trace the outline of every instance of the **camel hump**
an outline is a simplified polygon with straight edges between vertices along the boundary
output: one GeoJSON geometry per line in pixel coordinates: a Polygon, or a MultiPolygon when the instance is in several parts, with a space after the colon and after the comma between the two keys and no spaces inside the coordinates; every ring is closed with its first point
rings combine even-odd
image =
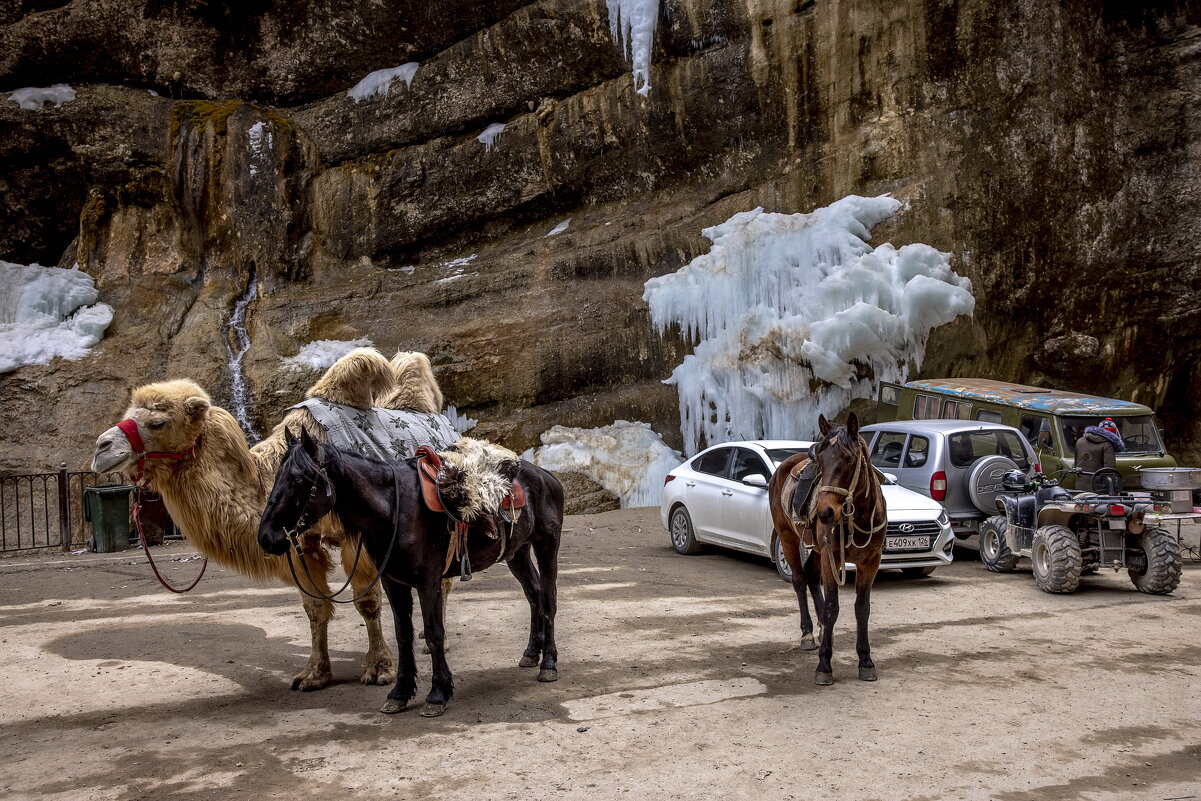
{"type": "Polygon", "coordinates": [[[375,349],[363,347],[355,349],[338,359],[306,393],[307,398],[319,397],[333,403],[365,410],[374,406],[374,398],[390,391],[394,381],[394,371],[389,361],[375,349]]]}
{"type": "Polygon", "coordinates": [[[429,357],[425,353],[400,351],[392,358],[391,363],[395,376],[395,384],[392,390],[376,401],[377,405],[391,410],[411,409],[432,414],[441,413],[444,401],[443,394],[433,372],[429,357]]]}

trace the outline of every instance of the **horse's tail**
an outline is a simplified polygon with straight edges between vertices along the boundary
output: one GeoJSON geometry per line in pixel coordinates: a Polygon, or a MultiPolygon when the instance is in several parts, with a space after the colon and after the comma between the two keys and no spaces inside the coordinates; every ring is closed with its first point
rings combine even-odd
{"type": "Polygon", "coordinates": [[[357,348],[336,361],[306,393],[306,398],[319,397],[332,403],[350,406],[364,410],[373,407],[375,396],[380,396],[392,389],[394,381],[394,372],[391,364],[375,348],[357,348]]]}

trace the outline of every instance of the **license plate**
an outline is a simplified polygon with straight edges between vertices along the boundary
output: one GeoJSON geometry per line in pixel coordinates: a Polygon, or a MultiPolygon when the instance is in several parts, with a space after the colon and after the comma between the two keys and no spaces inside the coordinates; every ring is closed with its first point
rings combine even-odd
{"type": "Polygon", "coordinates": [[[885,543],[885,551],[892,551],[930,550],[930,536],[887,536],[885,543]]]}

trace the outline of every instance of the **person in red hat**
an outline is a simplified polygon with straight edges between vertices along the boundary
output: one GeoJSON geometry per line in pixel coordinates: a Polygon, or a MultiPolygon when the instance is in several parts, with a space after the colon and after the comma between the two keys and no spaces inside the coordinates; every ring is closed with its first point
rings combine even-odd
{"type": "Polygon", "coordinates": [[[1077,481],[1077,486],[1087,489],[1092,487],[1092,480],[1095,473],[1104,468],[1116,469],[1116,452],[1124,449],[1124,443],[1120,435],[1117,424],[1107,416],[1095,426],[1088,426],[1075,444],[1075,467],[1083,471],[1085,482],[1077,481]]]}

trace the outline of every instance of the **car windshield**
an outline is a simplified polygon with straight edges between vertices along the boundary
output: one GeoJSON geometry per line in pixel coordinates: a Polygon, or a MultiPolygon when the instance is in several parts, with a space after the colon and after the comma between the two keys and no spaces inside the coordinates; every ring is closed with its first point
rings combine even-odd
{"type": "Polygon", "coordinates": [[[984,429],[953,434],[947,437],[948,449],[951,464],[956,467],[967,467],[982,457],[996,455],[1008,457],[1023,471],[1028,471],[1030,464],[1018,433],[1013,431],[996,429],[984,429]]]}
{"type": "Polygon", "coordinates": [[[793,455],[804,452],[807,449],[798,447],[794,448],[769,448],[764,450],[769,457],[777,466],[793,455]]]}
{"type": "MultiPolygon", "coordinates": [[[[1150,414],[1137,416],[1116,416],[1111,418],[1117,426],[1126,447],[1118,453],[1125,454],[1138,454],[1159,453],[1165,450],[1160,438],[1155,419],[1150,414]]],[[[1103,418],[1096,416],[1064,417],[1059,418],[1068,448],[1072,450],[1087,426],[1096,426],[1103,418]]]]}

